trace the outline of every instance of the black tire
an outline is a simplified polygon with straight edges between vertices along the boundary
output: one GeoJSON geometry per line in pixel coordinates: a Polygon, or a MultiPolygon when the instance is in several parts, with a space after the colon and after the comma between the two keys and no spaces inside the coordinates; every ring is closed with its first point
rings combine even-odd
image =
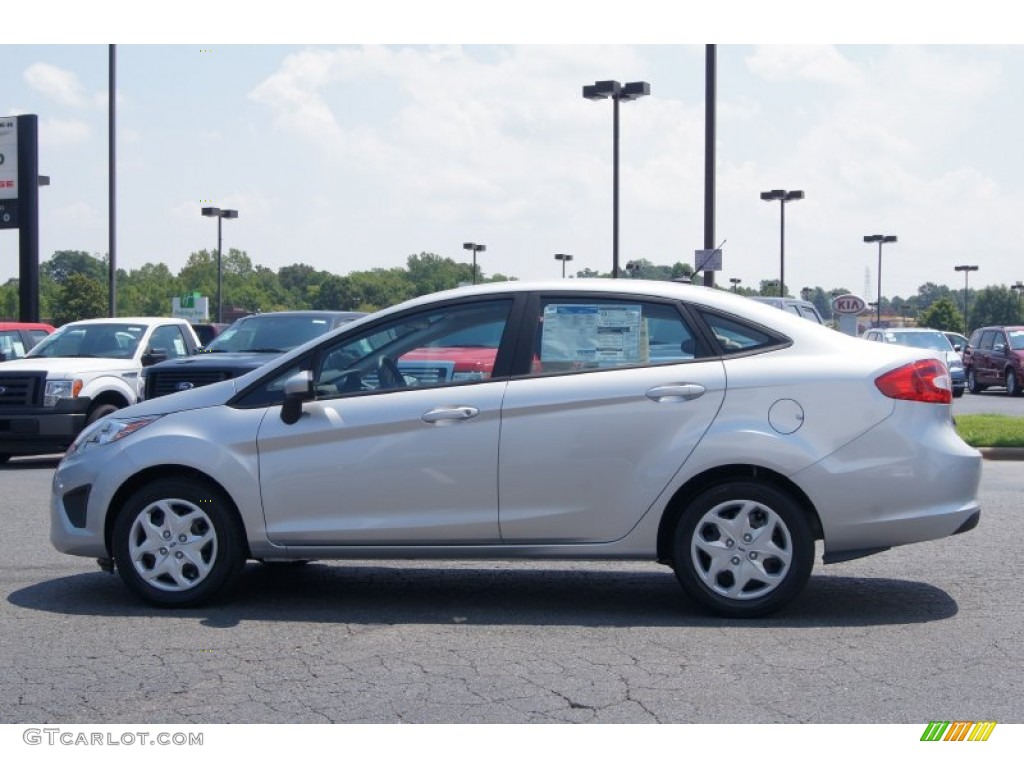
{"type": "Polygon", "coordinates": [[[962,387],[953,388],[952,395],[955,398],[959,398],[963,396],[965,391],[966,390],[962,387]]]}
{"type": "Polygon", "coordinates": [[[223,494],[206,483],[182,479],[168,479],[155,482],[134,493],[118,513],[113,532],[113,552],[118,571],[128,588],[151,604],[162,607],[191,607],[207,602],[231,586],[243,569],[246,558],[244,530],[233,507],[223,494]]]}
{"type": "Polygon", "coordinates": [[[0,454],[0,465],[6,464],[9,460],[10,460],[11,456],[10,454],[9,454],[4,453],[0,454]]]}
{"type": "Polygon", "coordinates": [[[973,394],[978,394],[984,391],[986,387],[978,383],[974,369],[968,369],[967,374],[967,389],[973,394]]]}
{"type": "Polygon", "coordinates": [[[86,425],[90,425],[100,419],[117,411],[118,407],[112,404],[99,404],[92,407],[89,411],[87,416],[86,425]]]}
{"type": "Polygon", "coordinates": [[[689,596],[714,613],[731,618],[753,618],[778,610],[796,598],[810,577],[814,558],[814,539],[806,512],[789,494],[771,485],[754,481],[732,481],[712,488],[702,493],[687,506],[677,525],[673,542],[673,565],[677,578],[689,596]]]}
{"type": "Polygon", "coordinates": [[[1016,372],[1012,369],[1008,369],[1005,378],[1007,395],[1015,397],[1021,395],[1021,383],[1018,378],[1016,372]]]}

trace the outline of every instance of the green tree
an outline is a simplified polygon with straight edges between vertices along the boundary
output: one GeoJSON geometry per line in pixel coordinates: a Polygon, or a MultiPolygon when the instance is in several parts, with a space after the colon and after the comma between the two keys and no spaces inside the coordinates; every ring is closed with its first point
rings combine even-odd
{"type": "Polygon", "coordinates": [[[57,284],[63,284],[70,277],[77,274],[92,278],[104,286],[108,276],[106,261],[98,258],[84,251],[58,250],[47,260],[40,264],[40,272],[52,278],[57,284]]]}
{"type": "Polygon", "coordinates": [[[950,298],[944,297],[936,300],[926,309],[921,312],[918,317],[918,326],[947,331],[962,331],[964,324],[964,318],[950,298]]]}
{"type": "Polygon", "coordinates": [[[408,280],[412,284],[415,295],[423,295],[456,287],[461,283],[472,282],[472,264],[459,263],[449,258],[426,252],[415,255],[410,255],[407,260],[408,280]]]}
{"type": "Polygon", "coordinates": [[[57,307],[52,315],[54,324],[59,326],[72,321],[105,316],[107,309],[107,287],[97,280],[82,274],[72,274],[65,279],[61,287],[57,307]]]}
{"type": "Polygon", "coordinates": [[[1013,291],[1004,285],[986,287],[976,292],[972,298],[967,312],[972,329],[989,325],[1010,325],[1018,322],[1018,309],[1017,298],[1013,291]]]}

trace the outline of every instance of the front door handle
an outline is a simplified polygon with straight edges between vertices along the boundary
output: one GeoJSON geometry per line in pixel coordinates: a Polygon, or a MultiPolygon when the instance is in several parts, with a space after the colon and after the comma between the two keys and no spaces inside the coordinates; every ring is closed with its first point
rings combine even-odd
{"type": "Polygon", "coordinates": [[[457,406],[453,407],[440,407],[432,409],[422,415],[421,419],[425,422],[430,424],[463,421],[473,418],[479,414],[479,409],[471,406],[457,406]]]}
{"type": "Polygon", "coordinates": [[[701,396],[706,392],[706,388],[699,384],[674,384],[657,386],[652,388],[645,393],[648,398],[656,402],[679,402],[693,400],[701,396]]]}

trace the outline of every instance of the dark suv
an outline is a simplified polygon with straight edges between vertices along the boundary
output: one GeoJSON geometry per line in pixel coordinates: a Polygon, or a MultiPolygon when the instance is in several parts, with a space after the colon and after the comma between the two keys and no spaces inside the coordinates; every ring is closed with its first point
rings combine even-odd
{"type": "Polygon", "coordinates": [[[224,330],[196,355],[150,366],[145,372],[144,399],[149,399],[234,378],[257,368],[275,357],[342,325],[364,316],[362,312],[308,310],[298,311],[270,312],[243,317],[224,330]]]}
{"type": "Polygon", "coordinates": [[[1009,396],[1021,395],[1024,382],[1024,325],[1010,326],[994,326],[979,328],[973,332],[963,353],[968,389],[973,393],[981,392],[990,386],[1005,387],[1009,396]]]}

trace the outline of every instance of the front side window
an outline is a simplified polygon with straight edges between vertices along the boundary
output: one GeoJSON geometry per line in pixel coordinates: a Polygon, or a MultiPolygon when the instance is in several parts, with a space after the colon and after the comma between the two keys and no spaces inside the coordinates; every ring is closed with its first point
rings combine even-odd
{"type": "Polygon", "coordinates": [[[542,300],[533,356],[532,374],[548,374],[677,363],[693,359],[698,356],[698,344],[692,331],[675,306],[628,298],[618,299],[552,298],[542,300]]]}
{"type": "Polygon", "coordinates": [[[163,350],[166,354],[168,359],[175,359],[189,354],[183,335],[179,327],[175,325],[157,327],[150,339],[150,350],[163,350]]]}
{"type": "Polygon", "coordinates": [[[495,300],[434,308],[370,327],[358,335],[345,337],[322,351],[313,377],[317,396],[326,397],[401,389],[420,388],[481,381],[491,378],[511,307],[511,300],[495,300]]]}

